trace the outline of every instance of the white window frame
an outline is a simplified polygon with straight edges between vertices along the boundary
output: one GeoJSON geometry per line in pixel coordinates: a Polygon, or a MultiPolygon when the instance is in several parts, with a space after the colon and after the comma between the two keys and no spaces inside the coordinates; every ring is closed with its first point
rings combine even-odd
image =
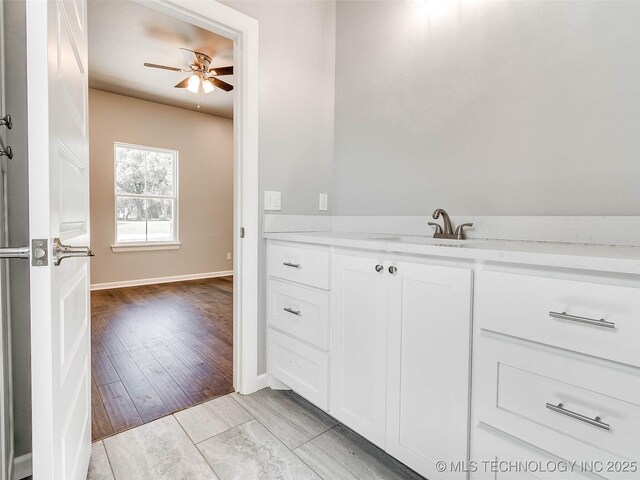
{"type": "Polygon", "coordinates": [[[113,252],[126,252],[152,250],[170,250],[180,248],[179,235],[179,152],[178,150],[120,142],[114,142],[113,149],[114,187],[113,185],[114,199],[114,243],[111,247],[113,252]],[[168,154],[173,157],[173,177],[174,181],[173,196],[167,197],[168,196],[122,193],[118,193],[117,182],[117,157],[116,152],[117,148],[126,148],[168,154]],[[118,221],[117,204],[118,197],[138,197],[146,199],[169,199],[174,201],[173,218],[173,239],[168,241],[140,242],[118,242],[118,221]]]}

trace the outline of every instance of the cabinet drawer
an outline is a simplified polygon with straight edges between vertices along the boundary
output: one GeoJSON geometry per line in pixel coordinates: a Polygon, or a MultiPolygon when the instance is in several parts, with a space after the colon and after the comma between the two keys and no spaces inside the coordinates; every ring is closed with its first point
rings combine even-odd
{"type": "Polygon", "coordinates": [[[481,328],[533,341],[636,366],[640,366],[640,316],[640,289],[603,284],[498,272],[484,271],[479,274],[476,308],[476,320],[481,328]]]}
{"type": "MultiPolygon", "coordinates": [[[[476,343],[474,411],[477,421],[485,423],[567,460],[617,461],[623,459],[640,459],[640,443],[637,438],[640,427],[640,373],[635,369],[596,360],[583,359],[573,354],[485,336],[481,336],[476,343]]],[[[607,478],[634,478],[612,472],[607,478]]]]}
{"type": "Polygon", "coordinates": [[[640,454],[638,446],[638,432],[640,432],[640,406],[617,399],[573,385],[565,383],[531,372],[500,363],[498,369],[499,384],[497,394],[497,409],[512,413],[524,419],[581,439],[599,448],[614,448],[616,452],[631,457],[640,454]]]}
{"type": "Polygon", "coordinates": [[[329,289],[329,282],[330,254],[328,250],[322,249],[315,249],[286,245],[270,244],[268,251],[268,273],[272,276],[315,287],[327,290],[329,289]]]}
{"type": "Polygon", "coordinates": [[[319,351],[299,341],[293,339],[273,329],[269,329],[269,373],[287,385],[296,392],[324,410],[328,410],[328,354],[319,351]]]}
{"type": "Polygon", "coordinates": [[[473,447],[471,457],[471,480],[582,480],[593,479],[593,476],[579,472],[579,468],[574,467],[573,472],[568,461],[553,456],[526,443],[504,435],[484,425],[478,425],[472,433],[472,441],[473,447]]]}
{"type": "Polygon", "coordinates": [[[328,293],[293,284],[286,283],[274,280],[269,280],[269,324],[288,334],[328,351],[329,319],[329,297],[328,293]]]}

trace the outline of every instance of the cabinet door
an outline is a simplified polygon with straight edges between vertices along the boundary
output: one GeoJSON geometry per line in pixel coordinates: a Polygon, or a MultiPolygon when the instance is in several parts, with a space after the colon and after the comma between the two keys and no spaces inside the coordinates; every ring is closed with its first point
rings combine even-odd
{"type": "Polygon", "coordinates": [[[386,269],[377,273],[376,266],[383,264],[373,258],[342,255],[334,255],[332,303],[330,401],[330,413],[339,420],[380,447],[384,449],[385,433],[387,321],[388,274],[386,269]]]}
{"type": "Polygon", "coordinates": [[[467,458],[470,378],[470,340],[472,271],[465,269],[397,262],[397,271],[390,282],[389,295],[389,336],[387,422],[387,452],[429,479],[454,478],[465,478],[465,472],[438,472],[435,466],[436,461],[463,461],[467,458]]]}

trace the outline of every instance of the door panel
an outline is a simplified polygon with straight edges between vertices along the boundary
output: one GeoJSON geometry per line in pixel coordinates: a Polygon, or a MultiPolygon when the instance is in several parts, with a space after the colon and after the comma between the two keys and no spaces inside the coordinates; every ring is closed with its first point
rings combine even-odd
{"type": "Polygon", "coordinates": [[[375,259],[354,256],[334,255],[333,274],[332,338],[331,391],[330,413],[345,424],[377,445],[384,449],[385,437],[387,300],[388,275],[385,270],[377,272],[375,266],[382,263],[375,259]]]}
{"type": "Polygon", "coordinates": [[[437,461],[464,461],[467,457],[470,366],[471,270],[400,262],[396,264],[397,272],[390,282],[389,297],[389,341],[387,422],[387,451],[424,476],[431,478],[464,478],[464,473],[439,473],[434,466],[437,461]]]}
{"type": "Polygon", "coordinates": [[[82,235],[88,231],[87,221],[88,217],[89,200],[87,196],[87,190],[84,186],[88,175],[88,166],[84,163],[82,159],[72,153],[64,144],[59,144],[58,157],[60,160],[60,212],[62,217],[60,223],[60,238],[65,241],[78,235],[82,235]]]}
{"type": "MultiPolygon", "coordinates": [[[[53,238],[60,238],[65,244],[89,246],[89,166],[87,131],[87,55],[86,6],[84,1],[27,2],[27,48],[29,55],[27,86],[28,105],[29,191],[29,226],[31,239],[48,239],[50,257],[53,253],[53,238]]],[[[30,272],[32,363],[33,455],[33,478],[74,480],[85,479],[90,455],[90,369],[89,264],[87,258],[67,258],[56,267],[51,257],[47,266],[32,266],[30,272]]]]}

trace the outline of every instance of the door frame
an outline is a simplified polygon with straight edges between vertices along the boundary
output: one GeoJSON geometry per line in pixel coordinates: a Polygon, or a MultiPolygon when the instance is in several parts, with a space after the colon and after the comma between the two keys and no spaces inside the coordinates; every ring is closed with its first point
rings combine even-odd
{"type": "Polygon", "coordinates": [[[233,388],[243,395],[255,392],[258,387],[258,316],[259,294],[258,265],[260,238],[259,221],[258,146],[258,21],[215,0],[134,0],[141,4],[233,40],[234,54],[235,96],[233,115],[234,139],[234,208],[233,349],[233,388]]]}
{"type": "MultiPolygon", "coordinates": [[[[0,444],[2,451],[0,462],[0,479],[7,480],[12,480],[14,473],[15,451],[14,441],[13,410],[12,348],[11,339],[11,322],[9,276],[9,262],[4,260],[0,266],[0,324],[7,327],[0,327],[0,380],[2,384],[0,391],[0,444]]],[[[6,55],[4,4],[6,0],[0,0],[0,115],[5,115],[7,111],[6,96],[6,55]]],[[[1,218],[0,231],[0,246],[4,247],[8,246],[8,208],[7,185],[7,158],[3,156],[0,162],[0,182],[2,182],[2,196],[0,200],[1,218]]],[[[8,143],[8,135],[3,138],[7,145],[8,143]]]]}

